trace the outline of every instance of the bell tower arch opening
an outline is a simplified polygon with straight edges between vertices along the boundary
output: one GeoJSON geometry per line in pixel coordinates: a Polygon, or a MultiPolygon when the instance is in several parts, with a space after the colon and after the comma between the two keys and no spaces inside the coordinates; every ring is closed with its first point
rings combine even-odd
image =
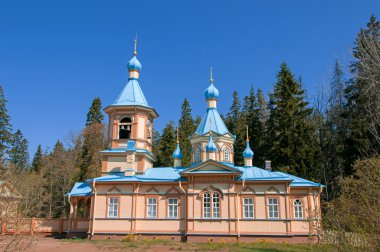
{"type": "Polygon", "coordinates": [[[132,126],[132,122],[131,118],[127,117],[125,117],[121,119],[119,125],[119,139],[129,139],[131,138],[132,126]]]}

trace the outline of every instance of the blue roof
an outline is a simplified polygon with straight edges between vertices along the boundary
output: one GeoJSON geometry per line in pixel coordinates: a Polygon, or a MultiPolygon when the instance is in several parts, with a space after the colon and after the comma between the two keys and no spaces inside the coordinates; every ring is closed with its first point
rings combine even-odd
{"type": "Polygon", "coordinates": [[[140,62],[139,61],[135,55],[128,63],[128,70],[141,70],[142,66],[140,62]]]}
{"type": "Polygon", "coordinates": [[[72,189],[67,195],[70,196],[89,196],[91,195],[92,189],[91,187],[88,183],[84,182],[76,182],[72,189]]]}
{"type": "Polygon", "coordinates": [[[209,140],[206,146],[206,150],[207,152],[216,151],[217,149],[217,148],[214,142],[213,141],[212,136],[210,133],[209,140]]]}
{"type": "Polygon", "coordinates": [[[172,155],[174,159],[182,159],[183,155],[180,149],[180,146],[178,142],[175,150],[172,155]]]}
{"type": "Polygon", "coordinates": [[[318,187],[323,186],[319,183],[318,183],[301,178],[293,175],[282,172],[272,172],[274,173],[281,174],[290,178],[291,179],[292,179],[290,186],[295,187],[310,186],[314,186],[318,187]]]}
{"type": "Polygon", "coordinates": [[[246,141],[246,147],[243,153],[243,157],[246,158],[251,158],[255,155],[254,154],[249,145],[249,141],[246,141]]]}
{"type": "Polygon", "coordinates": [[[114,105],[119,106],[128,105],[137,106],[135,105],[151,108],[148,104],[148,103],[144,95],[137,79],[133,78],[129,78],[128,82],[116,100],[113,104],[114,105]]]}
{"type": "MultiPolygon", "coordinates": [[[[122,173],[104,176],[87,180],[87,182],[81,182],[76,183],[68,195],[71,196],[90,196],[92,192],[91,186],[88,182],[92,182],[94,180],[97,182],[133,182],[137,181],[142,182],[168,182],[183,181],[187,180],[179,173],[184,172],[193,167],[184,168],[166,167],[158,167],[154,168],[148,168],[144,174],[136,174],[132,176],[126,176],[122,173]]],[[[270,171],[256,167],[244,167],[234,166],[232,163],[218,162],[224,165],[231,167],[234,170],[199,170],[191,171],[191,173],[200,173],[228,174],[234,171],[243,173],[236,179],[239,181],[289,181],[291,187],[321,187],[321,184],[304,179],[282,172],[270,171]]]]}
{"type": "MultiPolygon", "coordinates": [[[[115,182],[142,181],[157,181],[155,182],[164,181],[177,181],[181,180],[181,177],[179,173],[183,170],[181,169],[177,169],[173,167],[158,167],[154,168],[148,168],[144,174],[137,174],[133,176],[129,176],[111,175],[95,178],[94,180],[97,182],[105,181],[110,182],[115,182]]],[[[88,181],[92,181],[93,179],[89,179],[88,181]]]]}
{"type": "Polygon", "coordinates": [[[195,133],[202,135],[209,133],[210,130],[215,133],[222,135],[229,133],[229,132],[225,124],[219,114],[216,108],[208,108],[207,111],[198,127],[195,133]],[[211,123],[211,130],[210,127],[210,121],[211,123]]]}
{"type": "Polygon", "coordinates": [[[214,83],[211,83],[209,87],[204,91],[205,98],[208,99],[218,99],[219,97],[219,92],[217,88],[212,84],[214,83]]]}
{"type": "Polygon", "coordinates": [[[127,145],[126,147],[116,148],[110,148],[106,150],[100,151],[100,153],[124,153],[127,151],[134,151],[138,153],[145,153],[151,156],[153,156],[153,154],[149,151],[145,149],[143,149],[135,148],[135,140],[129,140],[127,141],[127,145]]]}

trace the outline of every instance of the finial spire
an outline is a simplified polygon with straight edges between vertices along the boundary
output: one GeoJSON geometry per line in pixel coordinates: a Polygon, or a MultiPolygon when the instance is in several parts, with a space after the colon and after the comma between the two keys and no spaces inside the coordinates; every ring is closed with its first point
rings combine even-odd
{"type": "Polygon", "coordinates": [[[176,136],[177,144],[179,144],[179,129],[177,126],[176,132],[176,136]]]}
{"type": "Polygon", "coordinates": [[[133,55],[136,56],[137,54],[137,34],[136,34],[134,42],[134,50],[133,55]]]}
{"type": "Polygon", "coordinates": [[[248,125],[246,125],[246,141],[249,141],[248,126],[248,125]]]}
{"type": "Polygon", "coordinates": [[[213,80],[213,71],[211,66],[210,69],[210,83],[211,83],[215,82],[213,80]]]}

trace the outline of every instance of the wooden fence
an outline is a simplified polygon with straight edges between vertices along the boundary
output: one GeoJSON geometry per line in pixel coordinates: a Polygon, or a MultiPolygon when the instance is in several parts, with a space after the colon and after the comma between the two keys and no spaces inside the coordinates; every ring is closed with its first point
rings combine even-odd
{"type": "Polygon", "coordinates": [[[18,219],[13,219],[2,222],[1,227],[1,234],[24,234],[47,233],[57,233],[61,234],[69,231],[72,232],[78,232],[83,233],[88,231],[89,221],[88,219],[75,219],[71,220],[71,227],[69,227],[70,220],[67,218],[16,218],[18,219]]]}

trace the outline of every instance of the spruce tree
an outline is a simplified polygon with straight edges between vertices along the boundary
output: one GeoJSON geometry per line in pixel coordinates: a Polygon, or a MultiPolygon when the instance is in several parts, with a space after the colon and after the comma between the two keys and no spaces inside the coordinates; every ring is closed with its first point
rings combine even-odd
{"type": "Polygon", "coordinates": [[[345,174],[349,175],[353,173],[353,167],[354,161],[360,158],[367,157],[376,156],[380,154],[380,68],[379,60],[380,50],[380,24],[373,15],[370,20],[365,29],[361,29],[356,38],[353,50],[354,60],[349,68],[354,77],[349,81],[346,89],[347,97],[347,103],[344,116],[344,122],[347,129],[347,135],[345,141],[344,160],[346,161],[345,166],[345,174]]]}
{"type": "Polygon", "coordinates": [[[289,172],[295,175],[307,178],[313,178],[315,174],[317,156],[317,151],[316,142],[314,138],[314,130],[309,121],[309,117],[312,111],[308,106],[308,103],[305,98],[305,93],[300,83],[295,78],[286,64],[282,62],[273,93],[270,103],[270,117],[267,124],[268,129],[269,155],[273,162],[274,168],[282,171],[289,172]]]}
{"type": "Polygon", "coordinates": [[[154,167],[160,167],[161,165],[159,161],[160,145],[161,136],[159,131],[155,130],[153,132],[152,150],[153,155],[156,157],[156,161],[154,163],[154,167]]]}
{"type": "Polygon", "coordinates": [[[199,115],[197,115],[195,121],[194,120],[195,129],[198,128],[198,127],[202,120],[202,117],[199,115]]]}
{"type": "Polygon", "coordinates": [[[173,122],[169,122],[163,130],[160,140],[159,149],[157,157],[157,162],[161,165],[159,166],[167,167],[171,167],[174,165],[174,161],[172,155],[174,151],[176,146],[176,142],[174,124],[173,122]]]}
{"type": "Polygon", "coordinates": [[[249,131],[249,137],[250,145],[253,150],[255,154],[253,160],[253,164],[257,166],[263,166],[265,158],[265,153],[264,144],[265,138],[264,125],[265,119],[261,113],[263,113],[262,109],[263,103],[266,107],[265,99],[260,89],[256,95],[252,85],[250,89],[249,96],[244,97],[245,103],[243,108],[243,112],[245,119],[245,123],[248,127],[249,131]],[[259,104],[259,100],[262,104],[259,104]]]}
{"type": "Polygon", "coordinates": [[[24,171],[28,166],[29,157],[28,150],[28,142],[24,137],[21,131],[22,130],[18,130],[12,135],[11,146],[11,147],[8,154],[10,163],[12,164],[20,170],[18,171],[24,171]]]}
{"type": "Polygon", "coordinates": [[[233,91],[233,101],[228,113],[227,114],[225,120],[226,125],[229,131],[236,136],[236,140],[234,146],[234,161],[235,165],[244,165],[244,160],[242,154],[245,148],[245,141],[246,137],[245,128],[245,118],[242,112],[242,108],[239,96],[237,91],[233,91]]]}
{"type": "Polygon", "coordinates": [[[91,106],[87,114],[86,127],[82,132],[83,143],[79,162],[80,170],[79,178],[82,182],[90,178],[94,178],[100,176],[101,172],[101,164],[100,151],[106,148],[105,126],[102,122],[103,118],[103,114],[101,112],[101,100],[97,96],[93,101],[91,106]]]}
{"type": "Polygon", "coordinates": [[[195,129],[195,124],[193,118],[191,114],[191,108],[189,103],[187,99],[185,98],[183,103],[182,105],[181,116],[179,120],[178,126],[179,134],[179,139],[181,147],[181,150],[183,154],[182,165],[186,166],[190,165],[191,157],[191,146],[189,138],[190,135],[194,133],[195,129]]]}
{"type": "Polygon", "coordinates": [[[5,98],[4,91],[3,93],[3,88],[0,84],[0,163],[3,163],[5,160],[6,154],[9,148],[11,141],[12,131],[10,122],[10,118],[8,114],[8,109],[7,111],[6,104],[7,100],[5,98]]]}
{"type": "Polygon", "coordinates": [[[97,97],[93,99],[92,104],[87,114],[86,126],[91,125],[94,123],[102,123],[104,117],[101,111],[101,101],[99,97],[97,97]]]}
{"type": "Polygon", "coordinates": [[[31,167],[35,172],[40,173],[43,165],[43,153],[41,145],[38,145],[37,150],[35,153],[32,163],[31,167]]]}

